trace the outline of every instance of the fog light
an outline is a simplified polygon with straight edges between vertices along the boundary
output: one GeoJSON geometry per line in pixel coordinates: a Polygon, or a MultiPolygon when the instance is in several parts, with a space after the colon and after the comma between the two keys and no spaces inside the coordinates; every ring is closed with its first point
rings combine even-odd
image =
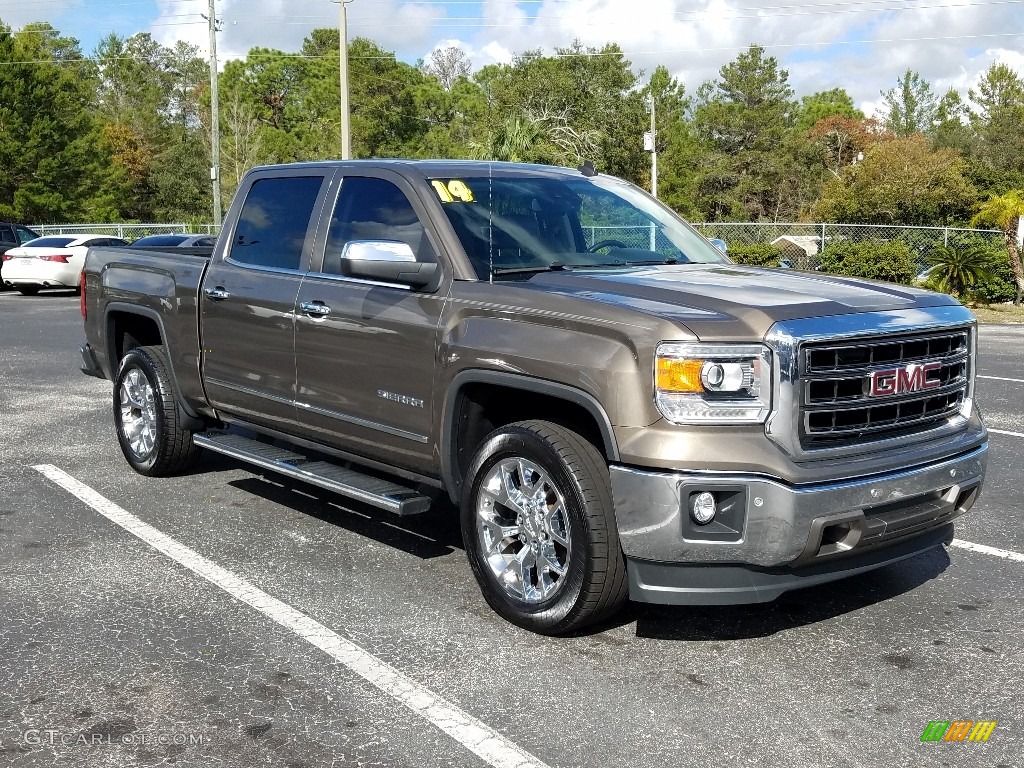
{"type": "Polygon", "coordinates": [[[710,522],[714,517],[717,511],[716,503],[714,495],[709,492],[701,492],[692,497],[691,508],[691,514],[694,520],[700,525],[704,525],[710,522]]]}

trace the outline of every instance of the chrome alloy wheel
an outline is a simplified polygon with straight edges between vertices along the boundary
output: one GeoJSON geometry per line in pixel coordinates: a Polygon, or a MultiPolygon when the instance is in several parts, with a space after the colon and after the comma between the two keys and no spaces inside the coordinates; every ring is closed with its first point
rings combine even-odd
{"type": "Polygon", "coordinates": [[[511,596],[529,603],[538,603],[555,595],[562,586],[568,567],[571,550],[568,513],[564,497],[552,479],[537,465],[523,458],[508,458],[496,464],[479,487],[476,500],[478,527],[482,554],[496,580],[511,596]]]}
{"type": "Polygon", "coordinates": [[[154,399],[154,391],[148,379],[140,369],[134,367],[124,377],[121,383],[119,397],[121,428],[133,452],[140,458],[147,458],[154,449],[156,444],[157,422],[154,399]]]}

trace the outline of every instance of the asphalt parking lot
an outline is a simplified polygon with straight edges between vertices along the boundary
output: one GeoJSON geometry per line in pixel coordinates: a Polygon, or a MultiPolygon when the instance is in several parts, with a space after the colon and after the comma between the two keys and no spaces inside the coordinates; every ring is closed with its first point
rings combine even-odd
{"type": "Polygon", "coordinates": [[[957,525],[957,540],[982,547],[951,546],[845,582],[788,594],[772,604],[729,608],[631,607],[611,623],[582,636],[557,639],[534,636],[504,623],[482,601],[465,558],[453,509],[440,505],[425,515],[403,520],[209,454],[189,476],[154,481],[134,474],[120,455],[110,419],[110,384],[79,374],[77,349],[82,335],[77,298],[65,292],[26,297],[4,291],[0,303],[0,766],[291,766],[595,766],[1024,766],[1024,488],[1024,327],[986,326],[981,331],[978,398],[992,433],[988,484],[975,509],[957,525]],[[929,721],[996,721],[988,742],[921,742],[929,721]],[[53,479],[68,478],[72,494],[53,479]]]}

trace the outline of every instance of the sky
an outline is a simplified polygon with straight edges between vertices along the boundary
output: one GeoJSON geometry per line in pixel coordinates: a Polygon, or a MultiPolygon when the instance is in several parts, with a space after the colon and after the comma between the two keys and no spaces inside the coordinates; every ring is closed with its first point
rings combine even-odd
{"type": "MultiPolygon", "coordinates": [[[[991,63],[1003,62],[1024,76],[1024,0],[418,0],[351,0],[347,5],[349,37],[366,36],[410,63],[428,57],[433,49],[457,44],[467,52],[475,69],[493,62],[507,62],[518,52],[539,48],[549,54],[577,39],[589,46],[618,43],[639,74],[663,63],[685,86],[689,95],[752,43],[762,45],[787,69],[797,97],[836,87],[846,88],[860,108],[870,115],[881,100],[880,92],[891,88],[908,68],[920,73],[939,95],[953,87],[965,95],[991,63]]],[[[110,31],[126,37],[139,32],[150,32],[164,45],[183,39],[207,49],[208,33],[205,18],[210,0],[0,0],[0,20],[16,29],[31,21],[45,21],[80,41],[87,55],[110,31]]],[[[221,60],[242,57],[256,45],[295,52],[312,28],[339,25],[339,4],[330,0],[216,0],[216,16],[223,21],[217,45],[221,60]]]]}

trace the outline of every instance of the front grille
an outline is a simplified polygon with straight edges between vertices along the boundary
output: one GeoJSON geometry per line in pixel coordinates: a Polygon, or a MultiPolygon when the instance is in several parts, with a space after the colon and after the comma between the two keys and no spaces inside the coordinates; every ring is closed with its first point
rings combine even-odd
{"type": "Polygon", "coordinates": [[[800,350],[801,442],[805,448],[831,447],[909,435],[932,429],[960,411],[964,403],[970,379],[970,333],[968,328],[873,339],[805,344],[800,350]]]}

